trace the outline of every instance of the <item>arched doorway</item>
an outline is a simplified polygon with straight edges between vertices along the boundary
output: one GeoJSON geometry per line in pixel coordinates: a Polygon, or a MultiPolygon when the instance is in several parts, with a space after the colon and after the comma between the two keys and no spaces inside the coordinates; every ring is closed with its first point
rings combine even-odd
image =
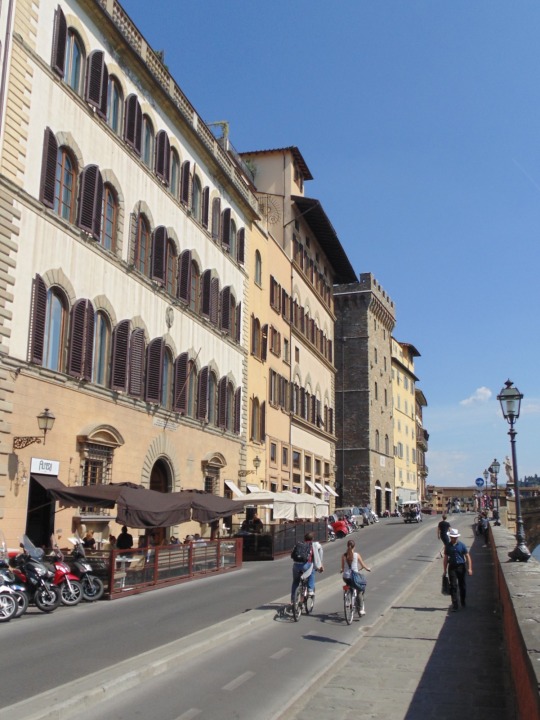
{"type": "Polygon", "coordinates": [[[392,490],[388,483],[387,482],[385,489],[385,510],[388,510],[389,513],[392,513],[394,509],[393,510],[392,503],[392,490]]]}
{"type": "Polygon", "coordinates": [[[380,517],[382,514],[382,489],[378,480],[375,487],[375,510],[376,514],[380,517]]]}
{"type": "MultiPolygon", "coordinates": [[[[172,471],[167,461],[163,458],[159,458],[153,465],[150,476],[149,489],[159,492],[164,493],[170,492],[172,487],[172,471]]],[[[164,541],[168,539],[169,528],[158,528],[146,532],[147,537],[153,536],[152,540],[157,545],[163,544],[164,541]]]]}

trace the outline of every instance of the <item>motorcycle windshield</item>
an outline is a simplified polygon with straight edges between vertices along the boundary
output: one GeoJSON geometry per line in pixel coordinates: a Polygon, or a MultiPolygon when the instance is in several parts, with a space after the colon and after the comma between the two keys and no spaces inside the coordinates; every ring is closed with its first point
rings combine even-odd
{"type": "Polygon", "coordinates": [[[25,551],[32,559],[36,560],[41,561],[44,555],[43,549],[37,548],[27,536],[23,534],[22,545],[25,551]]]}
{"type": "Polygon", "coordinates": [[[4,560],[7,559],[7,545],[4,534],[2,530],[0,530],[0,560],[4,560]]]}

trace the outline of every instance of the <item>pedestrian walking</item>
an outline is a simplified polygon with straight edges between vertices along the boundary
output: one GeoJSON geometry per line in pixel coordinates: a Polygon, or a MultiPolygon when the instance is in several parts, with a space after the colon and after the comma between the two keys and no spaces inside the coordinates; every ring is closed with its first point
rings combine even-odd
{"type": "Polygon", "coordinates": [[[438,539],[442,541],[444,547],[443,548],[440,553],[440,557],[443,557],[444,549],[449,542],[448,533],[451,527],[450,523],[447,520],[447,515],[443,513],[442,519],[438,524],[437,531],[437,535],[438,539]]]}
{"type": "Polygon", "coordinates": [[[449,543],[445,546],[444,567],[444,572],[448,572],[452,602],[452,611],[455,612],[459,609],[458,596],[458,592],[462,608],[466,608],[466,576],[473,574],[472,565],[472,560],[470,555],[468,549],[463,542],[459,541],[460,534],[457,529],[451,528],[448,534],[449,538],[449,543]]]}

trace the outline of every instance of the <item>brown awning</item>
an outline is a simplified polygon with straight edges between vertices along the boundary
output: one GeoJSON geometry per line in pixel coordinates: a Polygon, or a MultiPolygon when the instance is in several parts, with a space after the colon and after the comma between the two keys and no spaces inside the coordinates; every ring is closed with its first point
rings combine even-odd
{"type": "Polygon", "coordinates": [[[37,482],[46,490],[63,490],[66,486],[60,481],[56,475],[46,475],[34,473],[31,473],[31,478],[37,482]]]}

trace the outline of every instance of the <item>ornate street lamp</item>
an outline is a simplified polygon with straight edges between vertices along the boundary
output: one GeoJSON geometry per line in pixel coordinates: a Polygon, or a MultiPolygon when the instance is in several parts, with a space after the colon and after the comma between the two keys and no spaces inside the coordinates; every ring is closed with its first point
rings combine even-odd
{"type": "Polygon", "coordinates": [[[55,415],[47,408],[37,416],[38,426],[44,435],[40,436],[17,436],[13,438],[13,449],[23,449],[34,443],[43,443],[45,446],[46,436],[47,432],[52,429],[55,421],[55,415]]]}
{"type": "Polygon", "coordinates": [[[500,468],[500,464],[495,458],[489,467],[489,471],[492,477],[492,482],[494,479],[495,489],[495,507],[496,509],[495,526],[500,526],[499,514],[499,506],[498,483],[498,475],[500,468]]]}
{"type": "Polygon", "coordinates": [[[506,380],[505,386],[497,397],[500,402],[503,415],[510,425],[510,429],[508,433],[510,437],[512,454],[513,477],[515,488],[516,510],[516,538],[517,544],[514,550],[508,553],[511,560],[518,561],[527,562],[531,555],[525,543],[525,536],[523,520],[522,516],[517,463],[515,438],[516,432],[514,428],[514,424],[519,416],[521,400],[523,396],[510,380],[506,380]]]}

